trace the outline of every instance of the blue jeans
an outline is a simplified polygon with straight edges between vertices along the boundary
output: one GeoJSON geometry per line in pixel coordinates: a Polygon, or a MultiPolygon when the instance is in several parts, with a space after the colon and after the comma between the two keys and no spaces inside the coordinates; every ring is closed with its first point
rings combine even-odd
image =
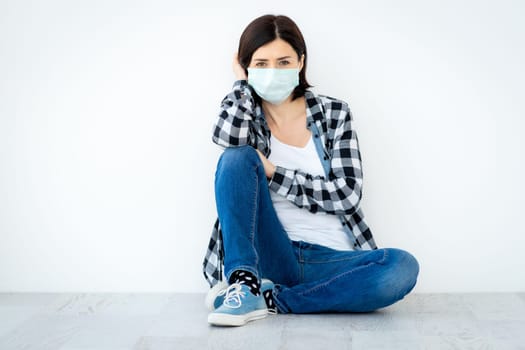
{"type": "Polygon", "coordinates": [[[235,270],[248,270],[259,278],[267,278],[273,281],[275,285],[273,292],[275,302],[280,313],[355,312],[367,312],[390,305],[401,299],[414,288],[419,270],[418,262],[412,255],[400,249],[390,248],[371,250],[358,250],[340,251],[302,241],[291,241],[277,216],[271,200],[268,183],[261,160],[253,147],[247,146],[226,148],[219,159],[215,176],[215,200],[222,231],[224,250],[224,272],[227,280],[235,270]]]}

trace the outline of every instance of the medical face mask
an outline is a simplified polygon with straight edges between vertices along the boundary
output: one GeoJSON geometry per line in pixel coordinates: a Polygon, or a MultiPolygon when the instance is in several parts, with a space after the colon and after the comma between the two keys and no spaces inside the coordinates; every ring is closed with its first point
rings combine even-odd
{"type": "Polygon", "coordinates": [[[288,69],[266,68],[248,68],[248,84],[252,86],[256,93],[263,99],[273,104],[280,104],[285,101],[299,83],[299,69],[297,68],[288,69]]]}

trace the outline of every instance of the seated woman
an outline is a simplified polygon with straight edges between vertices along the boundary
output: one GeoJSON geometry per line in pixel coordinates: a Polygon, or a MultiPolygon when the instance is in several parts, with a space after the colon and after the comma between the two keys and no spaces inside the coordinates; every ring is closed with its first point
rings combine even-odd
{"type": "Polygon", "coordinates": [[[419,270],[418,261],[406,251],[393,248],[378,249],[360,207],[363,179],[357,134],[352,125],[353,118],[347,103],[341,100],[312,92],[306,78],[307,51],[303,37],[297,25],[288,17],[267,15],[253,20],[241,35],[238,52],[234,57],[233,68],[236,79],[231,92],[223,99],[220,112],[214,125],[213,142],[225,148],[219,159],[215,176],[215,196],[218,215],[204,262],[204,273],[211,287],[205,302],[211,310],[208,319],[209,324],[238,326],[274,313],[365,312],[388,306],[400,300],[414,288],[419,270]]]}

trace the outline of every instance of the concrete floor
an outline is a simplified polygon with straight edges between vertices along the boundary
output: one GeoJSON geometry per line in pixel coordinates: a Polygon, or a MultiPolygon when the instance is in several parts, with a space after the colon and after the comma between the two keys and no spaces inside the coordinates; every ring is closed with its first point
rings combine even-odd
{"type": "Polygon", "coordinates": [[[203,305],[204,295],[198,294],[44,294],[2,293],[0,297],[0,349],[59,349],[64,350],[97,349],[156,349],[324,349],[389,349],[525,349],[525,293],[465,294],[411,294],[397,304],[373,313],[363,314],[285,315],[272,315],[239,328],[222,328],[209,326],[206,321],[207,311],[203,305]]]}

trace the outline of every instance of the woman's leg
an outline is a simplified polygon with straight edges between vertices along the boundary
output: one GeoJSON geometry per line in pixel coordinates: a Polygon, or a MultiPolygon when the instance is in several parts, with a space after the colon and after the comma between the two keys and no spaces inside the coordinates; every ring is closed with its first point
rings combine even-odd
{"type": "Polygon", "coordinates": [[[262,163],[255,149],[251,146],[246,146],[226,148],[219,159],[215,176],[215,188],[216,204],[223,237],[224,251],[224,271],[228,281],[232,273],[237,270],[249,271],[259,279],[268,278],[275,282],[290,285],[298,283],[299,267],[291,242],[276,215],[270,195],[267,180],[262,163]]]}
{"type": "Polygon", "coordinates": [[[414,288],[419,270],[418,262],[412,255],[403,250],[391,248],[362,251],[338,251],[317,245],[304,242],[293,242],[298,253],[302,272],[302,283],[291,287],[277,286],[274,290],[274,299],[280,313],[349,312],[367,312],[390,305],[400,300],[414,288]]]}
{"type": "Polygon", "coordinates": [[[250,145],[225,149],[219,160],[216,173],[215,184],[216,204],[222,231],[225,255],[224,264],[227,280],[236,269],[249,271],[259,278],[268,278],[277,284],[273,291],[274,299],[280,312],[306,313],[313,312],[352,312],[371,311],[391,304],[401,299],[414,287],[419,269],[417,261],[409,253],[396,249],[383,249],[368,251],[337,251],[324,247],[303,242],[291,242],[275,213],[262,163],[254,148],[250,145]]]}

